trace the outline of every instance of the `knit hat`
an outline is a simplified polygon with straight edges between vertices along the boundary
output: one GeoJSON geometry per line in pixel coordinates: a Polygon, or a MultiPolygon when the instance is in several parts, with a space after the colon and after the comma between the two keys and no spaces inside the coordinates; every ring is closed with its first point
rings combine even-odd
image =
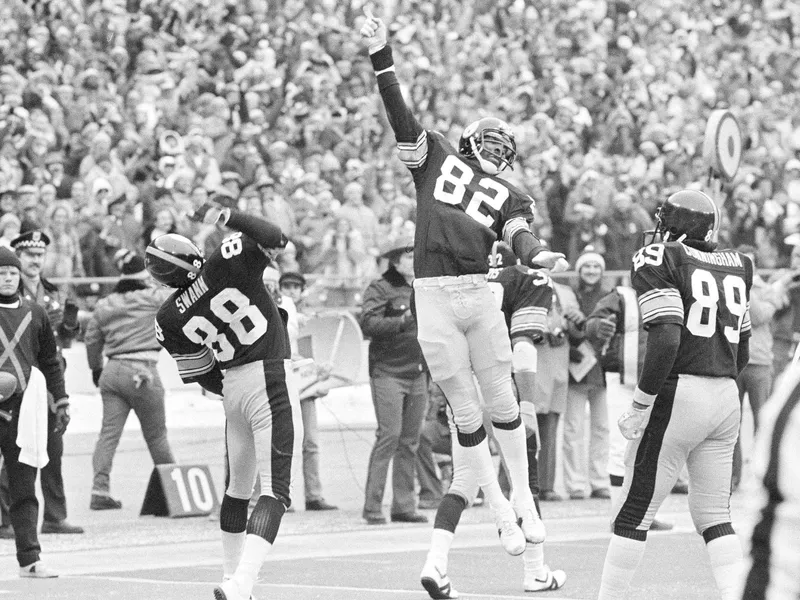
{"type": "Polygon", "coordinates": [[[594,263],[599,264],[601,270],[605,271],[606,267],[605,261],[602,255],[595,251],[594,246],[588,245],[577,259],[575,263],[575,271],[579,273],[583,266],[589,263],[594,263]]]}
{"type": "Polygon", "coordinates": [[[9,249],[4,247],[0,247],[0,267],[7,266],[13,266],[17,268],[17,269],[21,269],[21,263],[19,259],[15,253],[9,249]]]}
{"type": "Polygon", "coordinates": [[[125,249],[121,249],[115,255],[115,262],[123,277],[127,279],[143,279],[148,277],[150,273],[146,270],[144,259],[135,252],[125,249]]]}

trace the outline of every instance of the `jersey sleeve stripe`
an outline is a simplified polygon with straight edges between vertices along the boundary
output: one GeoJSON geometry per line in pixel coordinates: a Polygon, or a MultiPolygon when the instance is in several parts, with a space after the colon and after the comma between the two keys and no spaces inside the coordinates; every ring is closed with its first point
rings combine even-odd
{"type": "Polygon", "coordinates": [[[511,324],[509,332],[512,337],[527,334],[530,332],[534,334],[533,337],[538,337],[544,332],[546,328],[547,310],[540,307],[524,308],[514,312],[511,319],[511,324]]]}
{"type": "Polygon", "coordinates": [[[674,289],[655,289],[642,294],[639,298],[639,303],[641,310],[642,321],[645,323],[658,319],[663,322],[670,321],[674,318],[683,324],[684,316],[684,309],[682,300],[678,291],[674,289]]]}
{"type": "Polygon", "coordinates": [[[519,231],[526,230],[530,231],[528,223],[523,217],[516,217],[511,219],[510,219],[504,224],[502,236],[503,237],[503,241],[513,248],[513,238],[519,231]]]}
{"type": "Polygon", "coordinates": [[[751,331],[750,307],[750,304],[748,301],[743,321],[741,327],[741,332],[746,332],[751,331]]]}
{"type": "Polygon", "coordinates": [[[422,131],[414,143],[408,143],[402,142],[397,144],[400,160],[409,168],[418,168],[422,166],[427,159],[428,149],[427,131],[422,131]]]}
{"type": "Polygon", "coordinates": [[[213,354],[209,348],[207,348],[197,353],[182,355],[174,355],[177,365],[179,373],[182,379],[199,376],[212,370],[215,364],[215,359],[213,354]]]}

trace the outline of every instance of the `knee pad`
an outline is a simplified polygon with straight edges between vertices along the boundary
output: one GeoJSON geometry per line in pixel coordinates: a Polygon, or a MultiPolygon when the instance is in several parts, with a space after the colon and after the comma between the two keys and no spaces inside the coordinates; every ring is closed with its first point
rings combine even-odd
{"type": "Polygon", "coordinates": [[[514,394],[511,376],[510,364],[502,367],[493,367],[475,373],[483,395],[487,411],[493,423],[509,423],[519,418],[519,407],[514,394]]]}
{"type": "Polygon", "coordinates": [[[451,411],[453,419],[459,432],[469,434],[476,432],[483,423],[481,404],[477,389],[474,382],[471,371],[467,369],[458,372],[451,377],[436,382],[444,394],[451,411]]]}

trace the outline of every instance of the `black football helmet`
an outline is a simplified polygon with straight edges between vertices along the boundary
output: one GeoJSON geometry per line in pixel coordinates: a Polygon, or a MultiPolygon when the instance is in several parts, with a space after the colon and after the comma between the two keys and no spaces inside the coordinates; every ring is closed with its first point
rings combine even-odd
{"type": "Polygon", "coordinates": [[[459,153],[468,158],[476,158],[485,172],[491,174],[496,174],[508,168],[512,168],[517,152],[514,134],[508,124],[500,119],[492,117],[484,117],[468,125],[464,130],[460,138],[458,149],[459,153]],[[487,142],[491,143],[491,146],[487,146],[487,142]]]}
{"type": "Polygon", "coordinates": [[[518,257],[515,254],[510,246],[504,242],[500,241],[493,242],[492,252],[489,258],[489,266],[492,268],[503,268],[515,265],[519,263],[518,257]]]}
{"type": "Polygon", "coordinates": [[[655,215],[656,225],[649,243],[655,242],[658,235],[661,241],[678,241],[691,240],[703,242],[711,246],[718,227],[719,214],[716,204],[707,194],[696,190],[681,190],[669,196],[657,210],[655,215]]]}
{"type": "Polygon", "coordinates": [[[151,241],[146,250],[145,257],[145,266],[152,276],[163,285],[174,288],[184,288],[193,283],[205,263],[205,259],[202,252],[195,244],[185,237],[174,233],[162,235],[151,241]]]}

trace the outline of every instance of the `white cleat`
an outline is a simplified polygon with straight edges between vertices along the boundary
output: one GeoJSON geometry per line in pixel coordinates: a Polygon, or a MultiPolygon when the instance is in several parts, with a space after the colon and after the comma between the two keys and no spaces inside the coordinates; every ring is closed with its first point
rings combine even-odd
{"type": "Polygon", "coordinates": [[[524,583],[525,592],[531,592],[550,591],[560,589],[564,584],[566,580],[566,573],[562,570],[557,570],[551,571],[546,565],[547,573],[544,578],[538,578],[534,576],[526,576],[524,583]]]}
{"type": "MultiPolygon", "coordinates": [[[[228,579],[214,588],[214,596],[215,600],[248,600],[248,598],[242,595],[239,590],[238,585],[232,579],[228,579]]],[[[253,596],[249,595],[249,600],[254,600],[253,596]]]]}
{"type": "Polygon", "coordinates": [[[422,585],[432,599],[437,600],[442,600],[455,599],[459,598],[458,592],[452,587],[452,583],[447,575],[440,572],[440,570],[432,564],[426,562],[420,575],[420,580],[422,585]]]}
{"type": "Polygon", "coordinates": [[[527,541],[534,544],[543,543],[546,537],[546,532],[545,527],[535,508],[516,508],[516,513],[519,519],[519,524],[527,541]]]}
{"type": "Polygon", "coordinates": [[[41,560],[24,567],[20,567],[19,574],[21,578],[39,578],[43,579],[48,578],[57,578],[59,574],[47,568],[41,560]]]}
{"type": "Polygon", "coordinates": [[[524,553],[526,546],[526,538],[517,522],[516,516],[512,510],[510,514],[498,513],[496,516],[496,523],[501,544],[506,552],[513,556],[518,556],[524,553]]]}

